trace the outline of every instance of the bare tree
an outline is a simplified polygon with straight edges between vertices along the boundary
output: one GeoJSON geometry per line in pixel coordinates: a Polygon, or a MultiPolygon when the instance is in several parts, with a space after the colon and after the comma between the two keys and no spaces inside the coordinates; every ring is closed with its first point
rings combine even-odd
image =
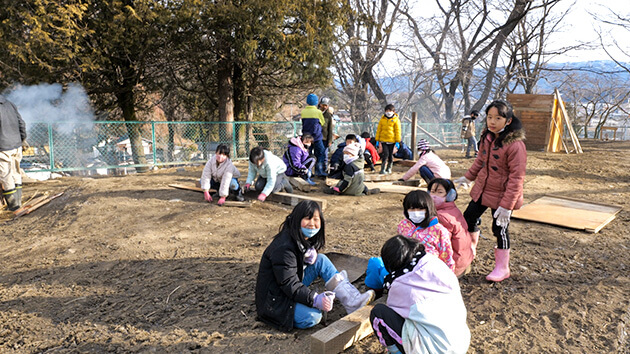
{"type": "Polygon", "coordinates": [[[340,40],[335,57],[334,66],[340,86],[339,91],[346,96],[346,101],[350,107],[350,113],[356,121],[369,121],[369,116],[370,88],[382,108],[387,104],[387,97],[380,84],[375,72],[375,68],[389,47],[393,27],[399,14],[399,6],[402,0],[382,0],[378,1],[366,0],[345,0],[345,5],[350,9],[348,13],[348,21],[341,27],[339,35],[340,40]]]}

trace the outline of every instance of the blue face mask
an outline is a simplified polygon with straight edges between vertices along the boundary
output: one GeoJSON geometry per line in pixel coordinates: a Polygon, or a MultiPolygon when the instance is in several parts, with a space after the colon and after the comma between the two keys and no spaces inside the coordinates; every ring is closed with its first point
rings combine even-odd
{"type": "Polygon", "coordinates": [[[312,229],[301,227],[301,231],[302,233],[306,238],[310,238],[316,235],[320,230],[319,228],[313,229],[312,229]]]}

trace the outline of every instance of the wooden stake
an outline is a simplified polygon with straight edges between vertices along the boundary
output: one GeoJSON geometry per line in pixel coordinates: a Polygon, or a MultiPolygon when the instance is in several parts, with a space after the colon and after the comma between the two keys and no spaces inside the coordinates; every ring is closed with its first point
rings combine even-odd
{"type": "Polygon", "coordinates": [[[373,333],[370,321],[370,313],[373,307],[372,304],[361,308],[326,327],[311,335],[311,354],[328,354],[341,352],[350,347],[359,341],[373,333]]]}

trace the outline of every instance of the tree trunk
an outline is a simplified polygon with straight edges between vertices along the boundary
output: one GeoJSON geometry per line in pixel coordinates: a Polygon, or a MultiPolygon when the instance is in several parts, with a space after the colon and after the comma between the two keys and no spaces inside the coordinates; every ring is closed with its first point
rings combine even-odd
{"type": "Polygon", "coordinates": [[[232,78],[233,70],[233,64],[231,58],[231,49],[228,42],[222,39],[218,40],[219,53],[217,74],[218,80],[218,102],[219,120],[222,122],[230,122],[230,124],[226,124],[222,126],[219,135],[219,139],[223,141],[231,141],[233,134],[233,124],[231,124],[234,120],[234,90],[232,78]]]}
{"type": "MultiPolygon", "coordinates": [[[[141,124],[136,123],[135,108],[135,97],[133,89],[133,86],[128,85],[122,88],[120,92],[117,93],[117,103],[122,112],[123,117],[126,122],[134,122],[126,124],[126,126],[130,142],[134,164],[142,165],[146,165],[147,163],[143,148],[141,132],[141,124]]],[[[149,168],[146,166],[136,167],[136,171],[139,173],[148,172],[149,168]]]]}

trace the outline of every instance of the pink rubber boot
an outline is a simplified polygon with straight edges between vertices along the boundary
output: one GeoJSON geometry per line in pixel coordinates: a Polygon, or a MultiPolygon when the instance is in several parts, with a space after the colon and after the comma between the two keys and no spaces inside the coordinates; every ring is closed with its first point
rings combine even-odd
{"type": "Polygon", "coordinates": [[[510,249],[501,249],[495,248],[495,262],[496,264],[494,270],[490,274],[486,276],[486,280],[495,282],[499,282],[506,279],[510,276],[509,263],[509,257],[510,249]]]}

